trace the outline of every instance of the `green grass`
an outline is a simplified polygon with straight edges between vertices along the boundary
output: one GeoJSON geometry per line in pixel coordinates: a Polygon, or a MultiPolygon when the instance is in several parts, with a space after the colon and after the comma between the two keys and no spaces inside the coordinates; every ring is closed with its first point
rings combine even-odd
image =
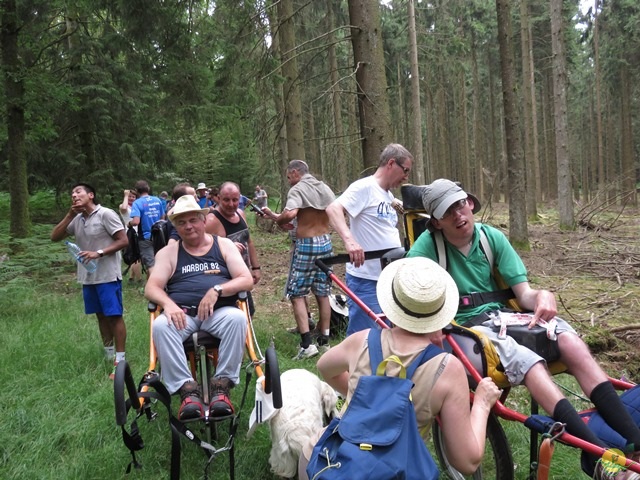
{"type": "MultiPolygon", "coordinates": [[[[0,194],[0,252],[9,257],[0,262],[0,328],[3,333],[0,348],[2,371],[0,447],[0,479],[47,479],[168,478],[170,461],[170,432],[164,408],[157,408],[160,417],[150,424],[143,418],[139,423],[146,447],[136,455],[144,468],[124,475],[130,456],[122,441],[119,427],[115,424],[112,383],[107,376],[111,367],[104,360],[95,317],[84,315],[80,287],[75,280],[75,267],[62,244],[54,244],[48,239],[53,223],[34,224],[32,239],[11,242],[8,236],[8,195],[0,194]]],[[[272,339],[277,349],[281,371],[301,367],[316,372],[314,359],[298,362],[291,360],[297,349],[299,337],[286,333],[285,328],[294,325],[290,304],[280,301],[288,269],[287,256],[289,241],[286,233],[268,234],[253,230],[263,270],[263,279],[254,292],[257,308],[255,326],[259,344],[264,350],[272,339]]],[[[255,376],[253,377],[238,431],[236,447],[236,479],[272,479],[268,463],[270,440],[267,426],[260,426],[252,438],[247,440],[248,420],[254,397],[255,376]]],[[[145,300],[136,287],[129,287],[125,279],[125,319],[128,331],[127,358],[137,382],[146,370],[148,361],[148,317],[145,300]]],[[[529,451],[529,431],[517,422],[503,422],[515,458],[517,479],[527,478],[529,451]]],[[[559,444],[554,457],[550,478],[563,479],[584,477],[579,471],[579,451],[559,444]]],[[[206,457],[195,445],[183,439],[182,479],[202,479],[206,457]]],[[[228,455],[220,455],[210,469],[211,478],[228,479],[228,455]]],[[[529,397],[523,388],[515,388],[508,403],[527,413],[529,397]]],[[[43,210],[48,204],[52,211],[41,211],[38,217],[55,221],[56,216],[54,199],[47,202],[39,195],[32,200],[43,210]]],[[[579,390],[570,376],[557,376],[558,380],[575,391],[579,390]]],[[[240,405],[241,387],[233,391],[234,405],[240,405]]]]}

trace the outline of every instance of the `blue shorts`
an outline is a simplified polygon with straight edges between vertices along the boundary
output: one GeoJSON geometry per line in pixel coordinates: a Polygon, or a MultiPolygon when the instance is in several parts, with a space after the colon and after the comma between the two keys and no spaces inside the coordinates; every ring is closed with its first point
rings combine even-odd
{"type": "Polygon", "coordinates": [[[118,317],[123,315],[123,310],[122,289],[120,279],[112,282],[90,285],[83,285],[83,296],[86,314],[102,314],[106,316],[111,316],[118,317]]]}
{"type": "Polygon", "coordinates": [[[315,264],[315,260],[328,257],[332,255],[332,245],[329,233],[324,235],[308,238],[296,239],[296,246],[292,261],[291,272],[287,288],[287,295],[291,298],[302,297],[306,295],[311,291],[317,296],[323,297],[329,295],[331,290],[331,282],[328,276],[319,268],[315,264]]]}

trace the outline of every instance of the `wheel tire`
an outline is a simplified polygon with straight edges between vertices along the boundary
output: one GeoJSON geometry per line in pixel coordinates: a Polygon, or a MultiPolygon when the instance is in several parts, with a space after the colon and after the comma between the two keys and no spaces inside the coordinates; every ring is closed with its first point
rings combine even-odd
{"type": "Polygon", "coordinates": [[[487,429],[487,441],[483,460],[477,471],[472,475],[466,476],[457,471],[448,461],[444,444],[443,434],[439,424],[437,421],[433,423],[432,431],[432,435],[434,446],[438,459],[442,473],[446,474],[446,478],[458,480],[469,478],[476,480],[485,480],[489,479],[502,480],[513,480],[514,476],[514,471],[513,460],[506,435],[497,417],[492,413],[488,416],[487,429]]]}
{"type": "Polygon", "coordinates": [[[281,383],[279,366],[275,349],[273,346],[269,346],[266,350],[265,355],[265,393],[271,393],[272,395],[273,404],[274,408],[278,409],[282,407],[282,400],[281,383]]]}

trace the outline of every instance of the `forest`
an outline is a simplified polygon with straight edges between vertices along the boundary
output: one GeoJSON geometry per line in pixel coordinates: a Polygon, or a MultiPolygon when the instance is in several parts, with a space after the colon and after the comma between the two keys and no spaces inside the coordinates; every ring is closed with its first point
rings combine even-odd
{"type": "Polygon", "coordinates": [[[95,186],[104,204],[114,205],[139,177],[148,180],[156,194],[180,181],[213,185],[231,179],[249,196],[258,182],[276,199],[286,194],[283,170],[290,159],[302,159],[338,193],[358,177],[373,173],[382,147],[391,142],[406,145],[415,157],[411,181],[421,185],[441,176],[458,180],[485,202],[509,201],[510,239],[527,243],[527,224],[543,201],[557,204],[561,228],[573,229],[579,220],[575,213],[585,206],[637,205],[638,157],[638,93],[636,87],[640,64],[640,4],[635,0],[594,0],[592,6],[577,0],[326,0],[2,0],[0,44],[2,56],[0,190],[11,194],[10,236],[28,238],[34,214],[27,205],[30,194],[50,189],[64,202],[72,185],[82,180],[95,186]]]}

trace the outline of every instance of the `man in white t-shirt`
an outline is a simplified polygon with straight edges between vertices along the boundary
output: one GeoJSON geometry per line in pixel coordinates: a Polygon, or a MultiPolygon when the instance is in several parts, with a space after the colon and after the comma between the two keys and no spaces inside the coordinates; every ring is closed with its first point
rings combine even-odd
{"type": "MultiPolygon", "coordinates": [[[[352,183],[343,194],[330,205],[326,211],[332,226],[341,237],[352,261],[346,265],[346,284],[370,308],[377,313],[382,313],[376,295],[377,280],[381,272],[380,260],[364,260],[364,252],[397,247],[401,246],[400,236],[397,227],[398,217],[395,206],[400,203],[389,190],[406,182],[412,167],[413,157],[407,149],[399,144],[388,144],[381,154],[379,166],[374,174],[352,183]],[[345,219],[345,212],[349,219],[349,227],[345,219]]],[[[354,302],[349,301],[349,321],[347,336],[362,329],[373,328],[376,324],[354,302]]]]}

